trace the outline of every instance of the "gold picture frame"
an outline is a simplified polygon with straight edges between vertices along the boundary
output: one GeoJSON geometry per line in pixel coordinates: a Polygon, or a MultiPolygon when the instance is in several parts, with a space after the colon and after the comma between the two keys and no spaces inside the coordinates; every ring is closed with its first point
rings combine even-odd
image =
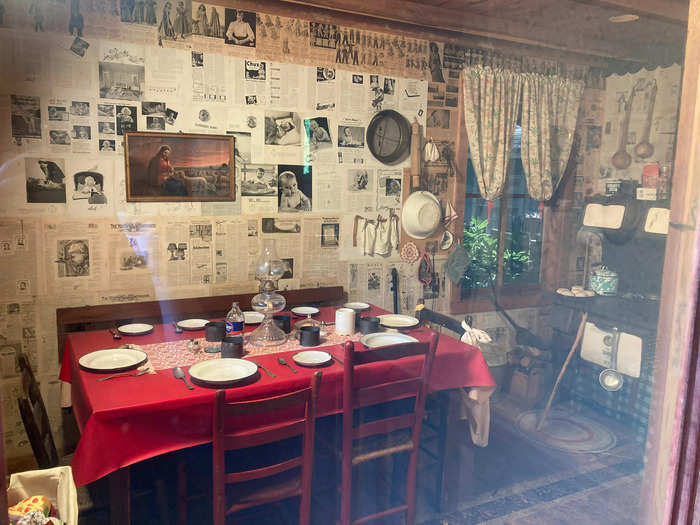
{"type": "Polygon", "coordinates": [[[150,132],[130,132],[125,134],[125,152],[126,198],[127,202],[190,202],[235,201],[235,142],[233,136],[222,135],[150,132]]]}

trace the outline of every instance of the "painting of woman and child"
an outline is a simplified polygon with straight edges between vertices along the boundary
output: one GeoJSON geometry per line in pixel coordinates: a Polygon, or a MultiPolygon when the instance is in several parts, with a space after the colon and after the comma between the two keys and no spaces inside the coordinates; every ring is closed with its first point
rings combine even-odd
{"type": "Polygon", "coordinates": [[[126,177],[127,202],[212,201],[235,201],[234,149],[234,137],[228,136],[193,134],[142,133],[126,133],[125,140],[126,177]]]}

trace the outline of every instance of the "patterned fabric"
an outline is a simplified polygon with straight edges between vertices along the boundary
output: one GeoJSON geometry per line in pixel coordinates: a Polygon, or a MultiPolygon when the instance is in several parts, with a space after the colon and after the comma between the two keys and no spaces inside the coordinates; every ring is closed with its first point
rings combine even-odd
{"type": "Polygon", "coordinates": [[[521,155],[529,194],[535,200],[546,201],[551,198],[562,178],[570,155],[579,108],[585,82],[554,75],[547,75],[528,73],[523,75],[524,80],[523,87],[521,155]]]}
{"type": "Polygon", "coordinates": [[[512,137],[516,125],[523,80],[523,75],[509,70],[487,66],[473,65],[465,68],[462,75],[463,83],[463,96],[465,120],[470,152],[481,195],[485,199],[491,201],[499,197],[502,193],[506,178],[506,172],[510,154],[512,137]]]}
{"type": "MultiPolygon", "coordinates": [[[[188,348],[188,340],[182,340],[150,344],[138,345],[138,348],[147,354],[151,366],[156,370],[170,369],[179,366],[190,366],[201,361],[220,358],[220,353],[208,353],[204,350],[210,346],[218,346],[217,343],[207,342],[205,338],[196,338],[197,348],[194,352],[188,348]]],[[[359,341],[363,335],[359,331],[350,336],[335,333],[335,329],[333,325],[322,327],[321,344],[316,347],[302,347],[292,332],[286,342],[280,345],[271,347],[257,346],[247,343],[247,336],[244,345],[245,355],[249,357],[300,350],[322,350],[327,351],[329,346],[340,345],[349,340],[354,341],[359,341]]],[[[342,350],[338,346],[336,354],[342,355],[342,350]]]]}

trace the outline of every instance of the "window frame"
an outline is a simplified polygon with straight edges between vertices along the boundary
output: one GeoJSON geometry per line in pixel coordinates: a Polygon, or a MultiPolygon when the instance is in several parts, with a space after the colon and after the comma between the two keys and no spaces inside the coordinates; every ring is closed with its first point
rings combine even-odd
{"type": "MultiPolygon", "coordinates": [[[[546,204],[543,210],[542,240],[539,284],[519,284],[503,286],[501,282],[497,283],[496,296],[501,307],[505,309],[545,306],[552,303],[552,293],[559,287],[568,281],[569,263],[567,254],[572,252],[575,241],[570,235],[573,218],[572,207],[573,201],[574,177],[570,173],[577,164],[573,161],[577,156],[578,143],[575,139],[570,159],[561,182],[551,202],[546,204]]],[[[464,118],[464,105],[459,103],[457,136],[455,142],[455,180],[453,197],[458,218],[455,222],[459,231],[454,233],[461,242],[463,236],[465,207],[467,195],[466,190],[466,183],[468,156],[468,143],[464,118]]],[[[477,313],[496,310],[493,301],[492,291],[488,289],[476,289],[468,291],[463,299],[461,284],[455,284],[448,280],[449,308],[451,314],[477,313]]],[[[498,275],[502,277],[505,228],[500,228],[499,233],[498,275]]],[[[503,224],[507,206],[501,205],[501,224],[503,224]]]]}

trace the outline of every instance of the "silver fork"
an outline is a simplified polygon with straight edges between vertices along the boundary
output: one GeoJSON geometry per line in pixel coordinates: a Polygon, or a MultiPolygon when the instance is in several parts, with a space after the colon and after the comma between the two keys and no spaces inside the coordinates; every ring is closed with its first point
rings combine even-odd
{"type": "Polygon", "coordinates": [[[103,381],[118,377],[125,377],[129,376],[134,377],[140,376],[145,374],[148,373],[148,370],[143,370],[136,373],[125,373],[127,372],[115,374],[97,379],[97,381],[103,381]]]}

